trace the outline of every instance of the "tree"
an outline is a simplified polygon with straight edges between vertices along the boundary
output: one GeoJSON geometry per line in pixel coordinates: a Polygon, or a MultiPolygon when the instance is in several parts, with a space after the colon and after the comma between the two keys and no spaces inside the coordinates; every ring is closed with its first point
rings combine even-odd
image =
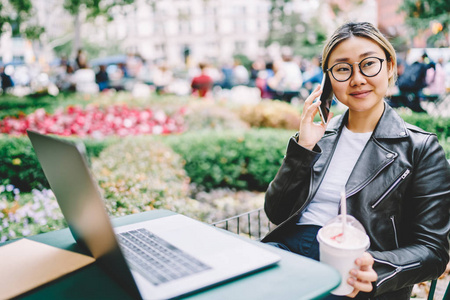
{"type": "MultiPolygon", "coordinates": [[[[35,11],[31,0],[0,0],[0,35],[4,32],[10,29],[6,26],[9,25],[13,36],[17,37],[19,36],[31,39],[38,39],[45,29],[37,24],[37,19],[34,17],[35,11]]],[[[80,44],[80,26],[82,22],[91,20],[98,16],[105,16],[108,20],[112,20],[114,16],[114,8],[119,8],[134,3],[134,0],[64,0],[63,6],[74,18],[74,26],[75,36],[73,44],[74,49],[79,48],[80,44]]]]}
{"type": "Polygon", "coordinates": [[[271,0],[271,4],[269,22],[269,34],[266,43],[266,47],[275,42],[281,45],[290,47],[294,52],[296,54],[309,58],[320,54],[321,46],[326,37],[326,31],[317,19],[313,17],[306,21],[303,19],[302,15],[292,10],[292,0],[271,0]]]}
{"type": "Polygon", "coordinates": [[[82,22],[87,20],[91,20],[99,16],[105,16],[110,22],[114,17],[114,7],[122,7],[134,3],[134,0],[64,0],[64,7],[74,18],[74,27],[75,35],[73,45],[73,51],[75,52],[80,46],[80,27],[82,22]],[[85,20],[81,20],[81,16],[85,16],[85,20]]]}
{"type": "Polygon", "coordinates": [[[20,36],[24,36],[31,39],[37,39],[44,30],[42,27],[32,22],[26,22],[32,18],[34,12],[33,7],[31,0],[2,0],[0,3],[0,35],[6,30],[8,30],[7,25],[9,25],[12,33],[12,36],[16,37],[20,36]]]}
{"type": "Polygon", "coordinates": [[[450,1],[446,0],[404,0],[402,5],[400,6],[400,10],[406,13],[405,22],[408,26],[413,29],[413,36],[416,36],[428,31],[429,36],[427,40],[427,44],[432,47],[448,47],[450,43],[449,41],[450,19],[450,1]]]}

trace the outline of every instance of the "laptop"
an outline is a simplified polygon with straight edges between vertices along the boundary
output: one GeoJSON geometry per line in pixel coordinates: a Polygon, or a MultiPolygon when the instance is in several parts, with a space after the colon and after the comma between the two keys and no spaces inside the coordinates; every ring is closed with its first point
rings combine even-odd
{"type": "Polygon", "coordinates": [[[90,171],[87,163],[84,144],[80,142],[73,142],[31,131],[27,131],[36,154],[76,242],[93,256],[102,268],[136,299],[169,299],[190,293],[275,264],[280,260],[279,256],[259,246],[211,226],[179,214],[174,214],[151,220],[113,228],[97,184],[90,171]]]}

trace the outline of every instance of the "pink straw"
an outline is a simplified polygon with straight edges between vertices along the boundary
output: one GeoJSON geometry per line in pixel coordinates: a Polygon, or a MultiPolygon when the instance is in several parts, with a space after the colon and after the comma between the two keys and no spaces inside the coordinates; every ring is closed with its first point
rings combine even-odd
{"type": "Polygon", "coordinates": [[[347,212],[346,201],[345,188],[341,193],[341,206],[342,224],[342,238],[343,240],[345,238],[344,233],[345,235],[345,230],[347,223],[347,212]]]}

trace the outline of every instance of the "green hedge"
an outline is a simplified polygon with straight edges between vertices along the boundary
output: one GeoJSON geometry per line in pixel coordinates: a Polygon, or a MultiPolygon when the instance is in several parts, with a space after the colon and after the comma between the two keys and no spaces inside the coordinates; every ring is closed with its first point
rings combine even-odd
{"type": "MultiPolygon", "coordinates": [[[[239,189],[255,190],[264,191],[280,167],[287,145],[288,139],[294,132],[285,130],[269,129],[255,129],[244,132],[230,131],[219,132],[206,131],[175,136],[169,136],[164,140],[185,159],[185,168],[191,181],[209,190],[218,187],[229,187],[239,189]]],[[[450,157],[450,142],[440,141],[449,159],[450,157]]]]}
{"type": "Polygon", "coordinates": [[[401,116],[406,122],[419,127],[426,131],[431,132],[436,134],[440,140],[444,140],[450,138],[450,118],[446,117],[440,117],[432,116],[425,114],[421,114],[415,113],[413,114],[401,114],[401,116]]]}
{"type": "Polygon", "coordinates": [[[229,187],[238,189],[257,190],[264,191],[280,167],[286,148],[288,139],[295,132],[286,130],[268,129],[255,129],[246,131],[226,131],[220,132],[208,131],[189,133],[177,136],[168,136],[163,140],[185,159],[185,168],[191,181],[207,189],[211,189],[219,187],[229,187]]]}
{"type": "Polygon", "coordinates": [[[60,93],[57,97],[49,95],[20,97],[9,95],[4,95],[0,97],[0,120],[7,116],[18,116],[22,114],[28,115],[39,108],[43,108],[50,113],[59,107],[65,107],[69,105],[85,105],[88,103],[82,96],[75,93],[60,93]]]}
{"type": "MultiPolygon", "coordinates": [[[[42,170],[29,140],[27,137],[16,137],[4,135],[0,135],[0,184],[11,184],[18,188],[23,192],[28,192],[35,188],[40,189],[49,187],[48,183],[42,170]]],[[[87,139],[82,141],[84,141],[88,155],[88,157],[98,156],[104,148],[113,142],[113,139],[108,139],[102,141],[87,139]]]]}
{"type": "MultiPolygon", "coordinates": [[[[276,174],[284,154],[289,136],[293,134],[293,130],[271,129],[253,129],[249,130],[196,131],[161,138],[184,158],[186,171],[192,182],[208,189],[219,187],[228,187],[240,189],[259,190],[263,191],[276,174]]],[[[34,188],[42,189],[48,187],[47,181],[42,171],[29,141],[27,137],[16,137],[5,135],[0,135],[0,184],[12,184],[22,191],[27,192],[34,188]]],[[[435,117],[419,114],[401,116],[408,122],[429,131],[437,133],[447,158],[450,159],[450,137],[449,118],[435,117]]],[[[102,141],[87,139],[83,140],[86,145],[89,157],[98,157],[104,148],[113,143],[120,141],[120,138],[110,138],[102,141]]]]}

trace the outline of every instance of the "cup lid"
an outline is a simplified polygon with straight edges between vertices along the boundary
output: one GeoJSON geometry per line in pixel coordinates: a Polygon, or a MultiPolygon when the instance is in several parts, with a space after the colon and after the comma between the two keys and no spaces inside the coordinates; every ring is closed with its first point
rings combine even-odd
{"type": "Polygon", "coordinates": [[[340,238],[343,238],[342,234],[342,230],[343,218],[341,214],[337,216],[325,224],[319,231],[317,237],[318,241],[322,243],[328,244],[331,246],[337,246],[342,249],[359,249],[362,247],[368,249],[370,244],[370,240],[364,228],[361,223],[352,216],[348,215],[346,216],[347,220],[347,231],[353,238],[349,239],[354,243],[348,242],[344,242],[345,238],[341,241],[340,238]],[[358,241],[355,243],[353,242],[358,241]]]}
{"type": "MultiPolygon", "coordinates": [[[[361,231],[366,234],[366,232],[363,226],[357,219],[350,215],[346,215],[346,217],[347,225],[357,229],[361,231]]],[[[324,227],[331,224],[337,223],[342,224],[343,222],[343,217],[342,215],[338,215],[338,216],[332,219],[326,223],[324,227]]]]}

